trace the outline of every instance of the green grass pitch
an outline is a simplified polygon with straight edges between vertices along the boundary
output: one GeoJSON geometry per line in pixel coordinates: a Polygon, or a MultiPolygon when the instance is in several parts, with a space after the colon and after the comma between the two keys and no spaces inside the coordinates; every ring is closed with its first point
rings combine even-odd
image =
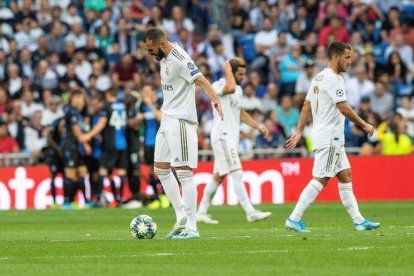
{"type": "Polygon", "coordinates": [[[362,214],[383,224],[380,229],[373,231],[356,232],[345,210],[340,203],[315,203],[306,213],[304,219],[312,232],[304,234],[289,232],[284,228],[284,220],[293,208],[292,204],[259,206],[260,210],[273,211],[272,215],[266,222],[248,223],[240,206],[211,208],[211,214],[221,222],[217,225],[199,224],[201,238],[197,240],[164,240],[174,221],[173,209],[151,210],[95,209],[75,211],[52,210],[38,211],[20,211],[0,212],[0,275],[182,275],[350,275],[414,275],[414,202],[397,202],[395,203],[361,203],[360,207],[362,214]],[[158,223],[158,232],[153,240],[137,240],[132,238],[129,232],[129,224],[132,218],[139,214],[149,214],[158,223]]]}

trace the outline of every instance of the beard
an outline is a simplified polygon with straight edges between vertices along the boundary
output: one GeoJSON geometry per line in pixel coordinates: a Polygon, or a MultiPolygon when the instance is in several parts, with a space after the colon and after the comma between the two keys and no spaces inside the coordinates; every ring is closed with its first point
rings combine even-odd
{"type": "Polygon", "coordinates": [[[162,50],[160,49],[162,48],[158,48],[158,53],[154,55],[156,60],[159,61],[161,61],[165,56],[162,50]]]}

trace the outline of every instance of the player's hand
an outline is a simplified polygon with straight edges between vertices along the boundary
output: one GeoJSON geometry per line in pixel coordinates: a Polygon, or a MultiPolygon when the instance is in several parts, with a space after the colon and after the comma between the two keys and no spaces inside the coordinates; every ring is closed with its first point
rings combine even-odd
{"type": "Polygon", "coordinates": [[[213,105],[214,107],[217,111],[222,121],[224,118],[224,117],[221,105],[219,101],[218,100],[215,102],[213,102],[213,105]]]}
{"type": "Polygon", "coordinates": [[[374,132],[374,130],[375,130],[373,126],[367,123],[363,128],[366,133],[370,136],[372,136],[374,132]]]}
{"type": "Polygon", "coordinates": [[[88,134],[82,134],[80,138],[79,137],[79,142],[81,143],[85,143],[92,139],[92,137],[88,134]]]}
{"type": "Polygon", "coordinates": [[[258,131],[259,130],[262,135],[263,133],[264,138],[266,139],[270,137],[270,133],[268,129],[262,125],[259,125],[258,127],[258,131]]]}
{"type": "Polygon", "coordinates": [[[295,132],[286,142],[286,148],[289,149],[294,149],[296,147],[299,142],[301,138],[301,133],[299,133],[295,132]]]}

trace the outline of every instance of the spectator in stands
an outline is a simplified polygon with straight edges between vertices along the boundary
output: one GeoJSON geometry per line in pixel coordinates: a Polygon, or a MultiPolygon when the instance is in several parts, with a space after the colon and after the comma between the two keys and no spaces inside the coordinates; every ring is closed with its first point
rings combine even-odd
{"type": "Polygon", "coordinates": [[[411,101],[411,96],[404,96],[402,97],[401,98],[401,106],[396,109],[397,113],[401,114],[404,119],[406,120],[407,124],[407,133],[410,137],[414,139],[414,108],[411,101]]]}
{"type": "Polygon", "coordinates": [[[279,96],[289,95],[292,96],[295,92],[296,81],[300,75],[303,71],[306,60],[306,56],[301,54],[301,48],[300,44],[296,44],[291,48],[291,52],[282,59],[279,65],[280,75],[281,73],[280,84],[281,82],[280,88],[280,92],[279,96]]]}
{"type": "Polygon", "coordinates": [[[208,64],[211,70],[212,75],[212,79],[213,81],[217,80],[223,75],[223,71],[222,64],[228,59],[226,55],[225,57],[223,43],[219,40],[214,40],[210,42],[213,48],[213,51],[208,58],[208,64]]]}
{"type": "Polygon", "coordinates": [[[2,50],[0,46],[0,82],[2,82],[6,79],[7,75],[7,63],[5,55],[5,51],[2,50]]]}
{"type": "Polygon", "coordinates": [[[129,54],[125,54],[122,58],[120,62],[116,64],[112,75],[112,79],[115,85],[120,85],[118,86],[124,87],[129,82],[135,82],[139,83],[138,77],[138,71],[137,67],[133,62],[132,56],[129,54]]]}
{"type": "Polygon", "coordinates": [[[38,47],[36,51],[34,51],[32,55],[32,59],[35,65],[37,65],[40,60],[45,59],[46,59],[49,53],[49,51],[47,47],[47,38],[45,37],[40,37],[37,42],[38,47]]]}
{"type": "Polygon", "coordinates": [[[400,57],[404,64],[408,67],[412,66],[413,62],[413,50],[410,46],[405,43],[404,38],[402,34],[397,34],[394,39],[394,42],[392,43],[386,48],[385,53],[385,57],[387,58],[394,52],[398,52],[400,57]]]}
{"type": "Polygon", "coordinates": [[[266,0],[259,0],[259,3],[255,8],[251,9],[250,13],[249,14],[249,18],[253,28],[256,32],[263,29],[265,24],[264,19],[267,15],[270,19],[271,14],[269,8],[269,6],[266,0]]]}
{"type": "Polygon", "coordinates": [[[65,45],[64,30],[63,32],[62,24],[59,22],[54,22],[53,21],[52,26],[50,33],[47,37],[47,47],[48,51],[51,51],[56,52],[60,54],[64,51],[65,45]]]}
{"type": "Polygon", "coordinates": [[[289,137],[291,136],[298,122],[299,118],[299,111],[295,108],[292,105],[292,100],[291,96],[287,95],[284,95],[281,100],[281,104],[277,109],[277,116],[279,120],[279,123],[283,126],[286,136],[289,137]]]}
{"type": "Polygon", "coordinates": [[[89,34],[87,38],[87,43],[85,49],[86,57],[89,62],[92,62],[98,60],[104,61],[105,53],[96,45],[98,45],[96,41],[95,35],[91,34],[89,34]]]}
{"type": "Polygon", "coordinates": [[[362,145],[360,151],[360,155],[376,155],[381,153],[381,145],[380,141],[379,128],[382,122],[380,117],[378,114],[370,112],[367,118],[367,122],[372,125],[375,129],[375,130],[372,136],[367,137],[367,141],[362,145]]]}
{"type": "Polygon", "coordinates": [[[127,53],[131,53],[135,52],[137,46],[136,43],[135,33],[132,28],[133,28],[132,24],[128,22],[124,18],[120,18],[118,22],[117,32],[115,33],[114,38],[114,42],[118,44],[119,46],[119,53],[122,55],[127,53]]]}
{"type": "Polygon", "coordinates": [[[391,112],[394,106],[394,99],[390,92],[386,91],[386,87],[385,84],[378,80],[375,84],[375,88],[374,93],[369,95],[371,103],[371,110],[381,116],[382,120],[386,120],[391,114],[391,112]]]}
{"type": "Polygon", "coordinates": [[[256,97],[261,98],[263,98],[266,92],[266,87],[263,85],[261,77],[258,71],[253,71],[249,73],[249,79],[252,84],[253,84],[255,91],[255,93],[256,97]]]}
{"type": "Polygon", "coordinates": [[[9,51],[9,43],[8,39],[4,36],[1,26],[0,28],[0,50],[7,54],[9,51]]]}
{"type": "Polygon", "coordinates": [[[32,41],[30,31],[31,27],[30,29],[31,20],[30,18],[26,18],[22,23],[21,28],[22,29],[14,34],[14,39],[16,40],[17,44],[17,49],[20,50],[24,48],[29,48],[31,45],[32,41]]]}
{"type": "Polygon", "coordinates": [[[27,126],[27,121],[22,117],[21,112],[21,104],[20,100],[16,100],[11,103],[10,107],[6,110],[6,115],[5,117],[7,121],[8,125],[8,130],[10,134],[17,142],[20,150],[24,150],[25,148],[25,139],[24,128],[26,124],[27,126]]]}
{"type": "Polygon", "coordinates": [[[35,159],[38,157],[42,149],[46,146],[47,142],[47,129],[41,125],[42,115],[42,111],[36,111],[30,119],[29,125],[25,127],[25,137],[26,149],[31,156],[30,163],[33,164],[35,159]]]}
{"type": "Polygon", "coordinates": [[[73,22],[75,23],[71,24],[71,32],[70,32],[65,36],[65,40],[66,46],[69,41],[70,41],[74,43],[75,48],[81,48],[86,46],[87,38],[87,36],[85,32],[83,32],[82,22],[73,22]]]}
{"type": "Polygon", "coordinates": [[[397,113],[392,119],[390,125],[390,131],[385,134],[382,143],[382,154],[387,155],[397,155],[412,154],[412,141],[406,133],[406,123],[404,119],[401,115],[397,113]]]}
{"type": "Polygon", "coordinates": [[[52,125],[53,122],[59,118],[63,117],[63,112],[62,107],[58,104],[60,104],[60,98],[55,95],[50,97],[47,101],[46,107],[47,108],[42,110],[41,119],[41,125],[44,127],[52,125]]]}
{"type": "Polygon", "coordinates": [[[243,90],[244,90],[244,94],[241,105],[243,106],[241,107],[247,111],[260,110],[262,107],[262,103],[260,99],[255,95],[255,89],[252,83],[248,82],[249,83],[246,83],[243,90]]]}
{"type": "Polygon", "coordinates": [[[7,66],[8,85],[8,89],[9,95],[11,99],[16,99],[20,97],[18,93],[22,86],[22,79],[20,76],[19,68],[17,64],[13,63],[7,66]]]}
{"type": "Polygon", "coordinates": [[[348,82],[346,83],[346,87],[348,102],[353,108],[357,108],[362,97],[368,96],[374,93],[375,87],[373,82],[367,78],[366,68],[362,66],[358,66],[355,70],[355,76],[350,78],[348,82]]]}
{"type": "Polygon", "coordinates": [[[314,59],[315,57],[318,46],[318,38],[316,32],[315,32],[309,31],[311,32],[307,32],[305,36],[304,42],[301,46],[301,52],[305,55],[310,59],[314,59]]]}
{"type": "Polygon", "coordinates": [[[51,52],[48,57],[49,65],[49,69],[55,73],[58,77],[59,78],[63,77],[65,74],[67,69],[65,65],[64,65],[60,62],[60,58],[59,54],[55,52],[51,52]]]}
{"type": "Polygon", "coordinates": [[[396,82],[401,82],[406,83],[407,81],[408,73],[408,69],[404,62],[402,60],[399,53],[395,51],[389,54],[388,61],[385,67],[386,72],[388,73],[391,79],[391,81],[396,82]]]}
{"type": "Polygon", "coordinates": [[[34,79],[33,83],[42,89],[42,90],[49,89],[53,89],[57,87],[58,85],[58,81],[59,77],[56,72],[55,72],[49,68],[49,64],[47,60],[43,59],[44,60],[39,61],[35,70],[34,79]]]}
{"type": "Polygon", "coordinates": [[[323,46],[328,46],[329,44],[329,36],[333,36],[333,40],[340,41],[346,43],[348,42],[349,36],[348,31],[344,25],[343,26],[343,21],[344,20],[339,17],[335,16],[330,18],[330,24],[327,26],[322,28],[320,32],[319,43],[323,46]]]}
{"type": "Polygon", "coordinates": [[[253,70],[263,70],[264,67],[267,66],[271,52],[271,48],[276,45],[278,38],[276,30],[272,28],[272,21],[269,17],[265,17],[263,21],[263,29],[256,34],[254,41],[257,57],[254,61],[250,66],[253,70]]]}
{"type": "Polygon", "coordinates": [[[31,91],[27,90],[25,91],[24,91],[21,97],[21,115],[26,118],[28,119],[32,118],[35,112],[41,111],[43,110],[43,106],[41,104],[34,102],[33,95],[31,91]]]}
{"type": "Polygon", "coordinates": [[[0,86],[0,119],[5,110],[9,105],[9,98],[6,89],[4,87],[0,86]]]}
{"type": "Polygon", "coordinates": [[[77,49],[75,53],[74,61],[75,67],[76,77],[82,81],[84,87],[88,87],[88,79],[92,72],[92,67],[91,63],[87,60],[85,58],[85,51],[82,49],[77,49]]]}
{"type": "Polygon", "coordinates": [[[305,100],[306,94],[307,94],[312,80],[315,76],[318,71],[313,60],[308,59],[305,63],[304,69],[305,69],[303,73],[299,75],[297,82],[296,82],[294,98],[293,102],[295,107],[298,108],[303,104],[301,103],[305,100]]]}
{"type": "Polygon", "coordinates": [[[102,63],[99,61],[95,61],[92,65],[92,74],[96,76],[97,78],[96,83],[96,87],[98,90],[99,91],[103,92],[107,90],[112,87],[112,81],[110,77],[104,70],[102,63]]]}
{"type": "MultiPolygon", "coordinates": [[[[347,145],[350,146],[357,147],[361,147],[366,141],[367,143],[368,136],[366,133],[360,126],[348,121],[350,130],[349,136],[347,138],[347,145]]],[[[363,120],[367,121],[369,116],[371,112],[371,104],[370,97],[366,96],[365,96],[360,99],[359,106],[358,105],[357,113],[363,120]]]]}
{"type": "Polygon", "coordinates": [[[113,36],[116,32],[116,24],[111,20],[112,18],[112,12],[111,8],[108,7],[103,11],[98,20],[94,21],[89,30],[90,33],[99,33],[99,28],[100,30],[101,26],[106,25],[107,27],[108,36],[113,36]]]}
{"type": "Polygon", "coordinates": [[[18,144],[14,138],[9,135],[7,122],[0,118],[0,152],[1,154],[6,153],[17,153],[19,152],[19,148],[18,144]]]}
{"type": "MultiPolygon", "coordinates": [[[[286,138],[283,134],[282,129],[281,129],[269,118],[264,120],[264,125],[269,131],[269,135],[266,139],[262,133],[257,136],[255,140],[254,147],[257,149],[283,149],[285,144],[286,138]]],[[[272,155],[273,159],[274,158],[280,157],[280,155],[272,155]]],[[[265,156],[259,154],[258,156],[259,158],[265,156]]]]}
{"type": "Polygon", "coordinates": [[[75,24],[80,23],[82,23],[82,19],[78,14],[78,10],[77,6],[73,3],[72,3],[68,5],[67,10],[62,16],[62,21],[66,23],[67,25],[72,26],[75,24]]]}
{"type": "Polygon", "coordinates": [[[110,30],[108,25],[106,24],[102,24],[98,29],[98,33],[96,37],[97,46],[99,47],[99,48],[105,55],[110,53],[112,50],[112,46],[114,42],[114,37],[110,34],[110,30]]]}
{"type": "Polygon", "coordinates": [[[269,82],[266,88],[266,92],[262,100],[262,112],[266,113],[267,112],[271,111],[275,113],[278,105],[277,99],[278,97],[278,88],[276,84],[272,82],[269,82]]]}
{"type": "Polygon", "coordinates": [[[32,56],[30,51],[26,48],[25,48],[21,50],[20,55],[19,62],[19,66],[22,72],[22,75],[27,77],[32,80],[33,78],[35,65],[32,61],[32,56]]]}
{"type": "Polygon", "coordinates": [[[186,29],[191,33],[193,33],[194,29],[194,25],[191,19],[185,16],[185,14],[183,10],[180,6],[174,6],[171,13],[171,20],[166,20],[163,25],[167,32],[172,33],[176,33],[178,29],[182,28],[182,27],[186,29]]]}
{"type": "Polygon", "coordinates": [[[189,31],[187,29],[183,28],[182,28],[177,31],[178,38],[177,42],[180,47],[181,47],[191,56],[195,55],[194,54],[194,52],[192,42],[192,38],[189,31]]]}
{"type": "Polygon", "coordinates": [[[33,100],[36,102],[41,102],[42,98],[42,92],[37,86],[33,85],[32,81],[27,77],[22,77],[22,86],[20,90],[17,93],[19,96],[20,99],[21,97],[25,91],[29,91],[33,96],[33,100]]]}

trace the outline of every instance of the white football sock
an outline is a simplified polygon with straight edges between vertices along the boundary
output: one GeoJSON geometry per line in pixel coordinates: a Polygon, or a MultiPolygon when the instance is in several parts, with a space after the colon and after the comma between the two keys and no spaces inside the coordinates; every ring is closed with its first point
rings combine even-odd
{"type": "Polygon", "coordinates": [[[292,213],[289,218],[294,221],[298,221],[302,219],[303,214],[306,210],[314,201],[323,188],[324,186],[318,181],[314,179],[312,179],[307,185],[302,192],[296,205],[292,213]]]}
{"type": "Polygon", "coordinates": [[[179,222],[182,218],[186,216],[185,205],[183,200],[181,197],[178,183],[171,170],[172,169],[161,169],[155,167],[154,172],[159,179],[163,187],[165,193],[168,198],[172,204],[175,211],[176,215],[177,222],[179,222]]]}
{"type": "Polygon", "coordinates": [[[255,209],[251,203],[247,193],[247,191],[242,179],[243,175],[243,174],[242,170],[238,170],[230,173],[231,178],[232,176],[234,190],[242,207],[247,214],[249,214],[255,211],[255,209]]]}
{"type": "Polygon", "coordinates": [[[198,213],[202,213],[205,214],[207,213],[211,203],[211,201],[213,198],[218,188],[219,183],[216,182],[213,176],[210,181],[207,184],[204,189],[203,195],[199,208],[198,213]]]}
{"type": "Polygon", "coordinates": [[[352,182],[348,182],[350,183],[338,183],[338,188],[340,197],[343,204],[349,214],[354,222],[354,223],[358,224],[363,223],[364,219],[360,213],[356,199],[354,195],[352,186],[352,182]]]}
{"type": "Polygon", "coordinates": [[[197,209],[197,189],[195,184],[193,180],[193,175],[192,171],[188,170],[177,170],[177,176],[182,186],[183,196],[183,200],[185,204],[185,207],[188,218],[187,223],[187,228],[197,231],[196,213],[197,209]]]}

